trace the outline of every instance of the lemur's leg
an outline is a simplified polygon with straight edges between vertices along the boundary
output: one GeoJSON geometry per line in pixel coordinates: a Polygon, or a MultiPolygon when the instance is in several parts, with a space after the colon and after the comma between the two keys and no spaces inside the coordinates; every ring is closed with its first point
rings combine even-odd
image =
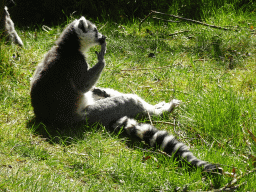
{"type": "Polygon", "coordinates": [[[168,103],[162,102],[156,105],[152,105],[148,103],[136,95],[130,94],[125,94],[115,97],[110,97],[103,99],[97,100],[94,104],[86,106],[84,110],[84,115],[83,119],[88,121],[90,124],[93,123],[98,122],[108,127],[110,123],[115,121],[125,116],[134,117],[140,114],[143,115],[147,115],[147,113],[154,116],[162,115],[165,112],[171,112],[174,108],[174,107],[180,103],[180,101],[175,99],[168,103]]]}
{"type": "Polygon", "coordinates": [[[131,138],[137,138],[137,139],[145,141],[150,146],[155,148],[160,147],[162,151],[163,151],[170,155],[174,155],[174,158],[179,158],[179,159],[187,162],[191,165],[195,167],[201,167],[206,171],[213,171],[222,172],[222,168],[218,167],[218,166],[201,160],[195,157],[191,151],[189,151],[188,147],[184,144],[178,141],[174,136],[169,134],[165,131],[160,131],[153,126],[149,124],[143,124],[139,123],[135,120],[127,117],[123,117],[119,119],[119,120],[112,124],[112,129],[118,132],[121,131],[125,131],[126,134],[131,138]]]}
{"type": "MultiPolygon", "coordinates": [[[[132,94],[125,94],[117,91],[113,89],[108,88],[104,88],[94,87],[92,91],[94,99],[97,100],[109,97],[125,96],[129,96],[133,97],[138,98],[141,100],[143,100],[136,95],[132,94]]],[[[157,110],[157,108],[162,108],[166,107],[168,109],[164,111],[169,111],[168,108],[169,108],[169,104],[165,102],[161,102],[154,106],[157,110]]],[[[181,101],[175,99],[171,102],[174,102],[177,106],[180,102],[181,101]]],[[[153,114],[149,113],[152,115],[155,115],[153,114]]],[[[144,100],[143,101],[146,103],[144,100]]],[[[150,105],[149,103],[148,105],[150,105]]]]}

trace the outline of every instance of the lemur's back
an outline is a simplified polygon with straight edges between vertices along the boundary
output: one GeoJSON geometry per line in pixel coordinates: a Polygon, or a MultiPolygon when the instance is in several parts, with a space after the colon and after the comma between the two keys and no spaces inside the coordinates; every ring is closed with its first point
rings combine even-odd
{"type": "Polygon", "coordinates": [[[77,36],[73,28],[72,22],[66,29],[54,47],[47,53],[43,61],[38,66],[31,83],[31,99],[35,114],[37,117],[47,123],[48,122],[62,124],[71,124],[75,121],[76,117],[76,104],[78,101],[80,96],[77,92],[74,86],[70,80],[74,75],[79,77],[84,72],[87,70],[87,67],[84,56],[80,53],[79,48],[79,41],[77,36]]]}

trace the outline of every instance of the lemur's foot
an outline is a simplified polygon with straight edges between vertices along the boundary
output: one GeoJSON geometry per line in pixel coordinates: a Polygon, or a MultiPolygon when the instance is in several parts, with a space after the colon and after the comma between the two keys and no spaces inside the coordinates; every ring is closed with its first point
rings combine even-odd
{"type": "Polygon", "coordinates": [[[169,112],[173,111],[173,109],[179,105],[181,104],[179,103],[183,102],[181,100],[173,99],[170,103],[170,107],[169,112]]]}
{"type": "Polygon", "coordinates": [[[170,112],[177,106],[181,103],[181,101],[176,99],[173,99],[170,103],[162,102],[159,103],[154,106],[156,110],[159,110],[163,112],[170,112]]]}

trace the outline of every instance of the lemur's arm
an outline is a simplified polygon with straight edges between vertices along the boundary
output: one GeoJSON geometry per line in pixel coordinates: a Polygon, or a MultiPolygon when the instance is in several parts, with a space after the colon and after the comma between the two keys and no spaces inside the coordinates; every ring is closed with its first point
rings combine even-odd
{"type": "Polygon", "coordinates": [[[95,85],[99,78],[101,74],[101,73],[105,66],[105,62],[104,58],[106,51],[106,42],[104,42],[101,46],[101,50],[98,54],[98,52],[96,52],[98,59],[98,63],[88,70],[87,74],[88,80],[87,78],[86,86],[90,89],[95,85]]]}
{"type": "Polygon", "coordinates": [[[105,64],[104,56],[106,52],[106,42],[104,42],[101,46],[101,50],[98,54],[98,52],[96,52],[98,59],[98,63],[93,66],[92,68],[88,69],[88,64],[84,65],[84,63],[82,64],[83,66],[76,70],[74,73],[76,73],[73,78],[72,79],[71,77],[73,86],[80,92],[85,93],[87,92],[95,85],[99,78],[101,73],[104,68],[105,64]],[[81,75],[77,75],[78,72],[81,75]]]}

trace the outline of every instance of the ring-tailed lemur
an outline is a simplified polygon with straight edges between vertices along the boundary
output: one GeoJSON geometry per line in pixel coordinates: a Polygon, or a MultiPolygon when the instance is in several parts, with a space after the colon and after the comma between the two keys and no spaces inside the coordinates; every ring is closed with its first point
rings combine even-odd
{"type": "Polygon", "coordinates": [[[55,46],[47,53],[43,61],[39,64],[31,81],[31,99],[36,117],[45,123],[64,125],[70,125],[79,122],[85,122],[91,125],[95,123],[100,123],[113,131],[124,131],[128,136],[142,140],[153,147],[159,147],[168,154],[176,156],[196,167],[203,167],[205,171],[218,170],[217,166],[198,159],[189,151],[187,146],[182,143],[177,141],[174,136],[170,135],[165,131],[160,131],[151,125],[139,123],[133,118],[139,114],[161,115],[165,112],[170,112],[181,102],[178,100],[173,100],[169,103],[162,102],[156,105],[149,104],[138,96],[133,94],[123,94],[112,89],[105,89],[94,87],[105,65],[104,57],[106,50],[105,36],[98,32],[96,26],[82,16],[80,19],[74,21],[67,26],[57,41],[55,46]],[[84,52],[94,45],[101,45],[101,52],[96,52],[98,59],[98,63],[90,68],[86,62],[84,52]]]}
{"type": "Polygon", "coordinates": [[[10,17],[7,6],[6,7],[5,5],[3,14],[0,20],[0,36],[3,36],[8,41],[12,42],[21,46],[23,46],[23,43],[21,39],[18,35],[15,29],[14,24],[10,17]]]}

